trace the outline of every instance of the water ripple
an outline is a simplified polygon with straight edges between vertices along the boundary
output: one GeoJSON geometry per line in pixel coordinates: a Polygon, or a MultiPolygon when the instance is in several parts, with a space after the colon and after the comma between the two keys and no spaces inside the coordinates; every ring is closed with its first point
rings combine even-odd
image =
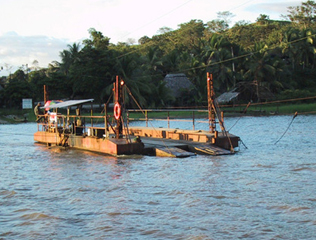
{"type": "MultiPolygon", "coordinates": [[[[315,193],[316,185],[316,158],[314,138],[316,133],[315,116],[299,116],[298,121],[294,121],[288,134],[277,145],[273,144],[285,130],[281,128],[289,122],[287,116],[262,117],[242,117],[232,132],[240,136],[249,149],[241,148],[237,154],[230,156],[199,156],[181,159],[136,156],[110,157],[87,152],[54,148],[48,149],[45,145],[34,144],[31,132],[36,130],[36,124],[29,124],[0,126],[0,149],[1,153],[0,170],[0,239],[195,239],[313,239],[316,234],[316,197],[315,193]],[[19,133],[19,135],[12,137],[4,132],[19,133]]],[[[233,125],[236,119],[231,118],[224,121],[228,126],[233,125]]]]}

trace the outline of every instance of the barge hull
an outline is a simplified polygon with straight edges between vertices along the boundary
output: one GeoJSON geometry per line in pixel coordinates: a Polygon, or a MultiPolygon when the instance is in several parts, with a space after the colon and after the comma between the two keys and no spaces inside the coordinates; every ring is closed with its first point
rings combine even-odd
{"type": "Polygon", "coordinates": [[[81,136],[61,134],[52,133],[48,132],[43,132],[39,131],[34,134],[34,141],[50,145],[59,145],[64,146],[66,145],[72,148],[80,149],[85,150],[107,154],[113,155],[134,154],[143,154],[143,144],[136,142],[129,142],[125,139],[103,138],[92,137],[86,136],[85,137],[81,136]]]}
{"type": "Polygon", "coordinates": [[[191,143],[208,143],[223,149],[230,150],[239,146],[240,137],[227,133],[227,136],[220,134],[215,137],[215,134],[206,131],[200,130],[188,130],[165,128],[160,128],[138,127],[129,127],[129,134],[133,136],[137,136],[155,139],[167,140],[165,139],[180,141],[186,141],[190,144],[191,143]]]}

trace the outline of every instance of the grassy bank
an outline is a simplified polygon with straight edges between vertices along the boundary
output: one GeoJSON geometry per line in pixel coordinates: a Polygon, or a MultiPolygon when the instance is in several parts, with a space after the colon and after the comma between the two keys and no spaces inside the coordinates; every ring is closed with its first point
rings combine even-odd
{"type": "Polygon", "coordinates": [[[28,121],[26,122],[35,121],[36,118],[34,114],[33,109],[22,110],[20,109],[0,109],[0,120],[2,120],[2,122],[13,123],[23,122],[28,121]]]}
{"type": "MultiPolygon", "coordinates": [[[[232,116],[251,115],[261,116],[270,115],[291,115],[297,112],[300,114],[316,114],[316,103],[301,103],[299,104],[271,104],[251,105],[247,108],[247,112],[245,114],[246,105],[242,105],[237,107],[222,107],[221,109],[226,117],[232,116]]],[[[0,119],[5,122],[12,123],[22,122],[25,120],[28,122],[35,122],[35,117],[33,109],[24,110],[12,109],[0,109],[0,119]]],[[[169,114],[169,118],[193,118],[193,110],[174,110],[170,109],[169,114]]],[[[168,114],[166,111],[149,111],[148,109],[147,114],[148,118],[167,118],[168,114]]],[[[194,110],[194,118],[207,118],[208,113],[204,111],[194,110]]],[[[129,118],[145,118],[145,115],[141,112],[129,112],[129,118]]],[[[95,115],[99,115],[96,111],[95,115]]]]}
{"type": "MultiPolygon", "coordinates": [[[[247,104],[236,107],[220,107],[226,117],[232,116],[249,115],[261,116],[276,115],[291,115],[297,112],[300,114],[316,114],[316,103],[304,103],[300,104],[272,104],[250,105],[246,110],[247,104]]],[[[192,110],[175,110],[177,111],[169,110],[169,118],[192,118],[193,114],[192,110]]],[[[163,111],[147,111],[148,118],[167,118],[168,114],[167,111],[161,112],[163,111]]],[[[129,115],[130,118],[145,118],[145,110],[144,113],[140,112],[130,112],[129,115]]],[[[194,113],[194,118],[203,118],[208,116],[208,113],[204,111],[200,111],[196,110],[194,113]]]]}
{"type": "Polygon", "coordinates": [[[295,114],[293,113],[298,112],[298,114],[315,114],[316,112],[316,103],[304,103],[290,104],[286,103],[288,104],[269,104],[251,105],[246,109],[247,106],[245,105],[233,108],[222,108],[223,111],[227,113],[242,113],[246,110],[247,110],[246,114],[259,115],[269,115],[273,114],[280,115],[295,114]]]}

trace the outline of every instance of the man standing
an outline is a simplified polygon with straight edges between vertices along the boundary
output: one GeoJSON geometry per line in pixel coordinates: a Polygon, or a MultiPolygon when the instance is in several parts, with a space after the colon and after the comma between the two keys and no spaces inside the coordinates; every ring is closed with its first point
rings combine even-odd
{"type": "Polygon", "coordinates": [[[36,117],[36,122],[38,122],[45,117],[42,116],[38,116],[42,114],[41,110],[40,109],[41,103],[40,102],[35,106],[34,111],[34,113],[36,117]]]}

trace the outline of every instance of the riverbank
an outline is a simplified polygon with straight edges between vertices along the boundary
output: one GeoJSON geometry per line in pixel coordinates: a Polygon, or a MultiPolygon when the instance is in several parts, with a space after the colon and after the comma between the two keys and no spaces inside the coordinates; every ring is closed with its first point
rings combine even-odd
{"type": "MultiPolygon", "coordinates": [[[[287,115],[292,115],[296,112],[301,115],[312,114],[316,114],[316,103],[307,103],[285,104],[287,103],[279,104],[271,104],[263,103],[259,104],[255,103],[250,105],[244,104],[233,106],[221,106],[219,110],[223,111],[225,117],[255,116],[287,115]]],[[[159,109],[153,110],[145,109],[141,111],[133,111],[129,112],[129,118],[134,120],[138,119],[142,119],[146,118],[146,114],[148,119],[156,118],[157,119],[167,118],[167,115],[170,119],[181,118],[208,118],[208,113],[205,106],[204,110],[194,109],[159,109]]]]}
{"type": "MultiPolygon", "coordinates": [[[[267,104],[264,103],[260,104],[251,104],[247,108],[247,104],[232,107],[230,106],[221,106],[221,109],[224,113],[225,117],[252,116],[258,116],[281,115],[291,115],[296,112],[301,115],[308,114],[316,114],[316,103],[305,103],[287,104],[289,103],[281,104],[267,104]]],[[[193,109],[189,110],[183,109],[145,110],[142,112],[129,112],[129,118],[132,119],[145,118],[144,113],[147,114],[148,119],[155,118],[166,118],[169,113],[169,118],[175,119],[176,118],[193,118],[193,110],[194,112],[194,118],[207,118],[208,116],[206,108],[203,110],[193,109]]],[[[0,124],[4,124],[24,122],[35,122],[35,116],[32,109],[27,110],[9,109],[0,109],[0,124]]],[[[99,113],[95,112],[96,116],[99,113]]]]}
{"type": "Polygon", "coordinates": [[[32,114],[33,109],[28,110],[10,109],[0,109],[0,124],[4,124],[19,123],[26,122],[35,121],[35,116],[36,115],[32,114]]]}
{"type": "Polygon", "coordinates": [[[4,124],[17,123],[21,123],[28,122],[28,121],[26,117],[22,118],[20,116],[14,115],[10,115],[6,116],[0,116],[0,124],[4,124]]]}
{"type": "Polygon", "coordinates": [[[8,122],[4,120],[3,121],[0,117],[0,124],[8,124],[8,122]]]}

